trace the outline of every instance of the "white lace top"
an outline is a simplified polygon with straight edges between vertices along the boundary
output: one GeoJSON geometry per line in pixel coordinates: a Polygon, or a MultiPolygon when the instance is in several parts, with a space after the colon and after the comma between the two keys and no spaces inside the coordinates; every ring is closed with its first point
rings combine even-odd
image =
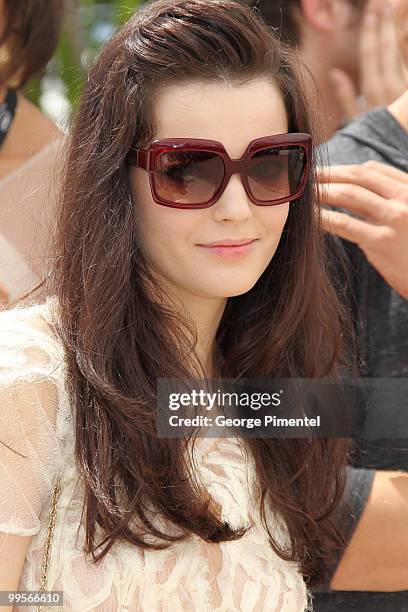
{"type": "MultiPolygon", "coordinates": [[[[235,439],[201,439],[197,454],[200,476],[213,497],[221,506],[223,518],[235,526],[252,525],[246,535],[237,541],[210,545],[195,535],[162,551],[142,550],[122,543],[110,550],[100,565],[93,565],[82,550],[84,531],[80,521],[83,495],[74,460],[73,418],[64,384],[64,359],[62,347],[47,324],[55,303],[51,297],[44,304],[21,307],[0,313],[0,440],[8,446],[0,443],[0,532],[32,537],[26,556],[18,590],[39,590],[42,558],[53,486],[61,475],[61,493],[59,499],[48,574],[48,590],[63,590],[64,604],[58,610],[113,612],[301,612],[311,609],[311,597],[295,564],[283,561],[272,550],[261,522],[250,482],[255,471],[235,439]],[[9,446],[25,457],[12,453],[9,446]]],[[[287,541],[287,532],[276,517],[270,516],[273,531],[281,542],[287,541]]],[[[14,607],[19,612],[34,611],[37,607],[14,607]]]]}

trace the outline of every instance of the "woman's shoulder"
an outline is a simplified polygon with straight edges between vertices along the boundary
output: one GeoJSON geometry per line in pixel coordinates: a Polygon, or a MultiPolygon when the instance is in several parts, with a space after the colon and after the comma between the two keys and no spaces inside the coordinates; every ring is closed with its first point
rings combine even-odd
{"type": "Polygon", "coordinates": [[[33,160],[44,157],[44,152],[54,148],[55,143],[60,143],[64,138],[64,134],[56,124],[19,92],[16,114],[9,135],[3,143],[0,167],[0,178],[6,182],[16,175],[19,175],[29,169],[33,160]]]}
{"type": "Polygon", "coordinates": [[[35,154],[59,137],[63,136],[63,133],[55,123],[49,118],[35,105],[23,95],[19,92],[15,118],[10,133],[11,138],[7,138],[4,144],[4,156],[11,155],[14,157],[29,157],[35,154]]]}

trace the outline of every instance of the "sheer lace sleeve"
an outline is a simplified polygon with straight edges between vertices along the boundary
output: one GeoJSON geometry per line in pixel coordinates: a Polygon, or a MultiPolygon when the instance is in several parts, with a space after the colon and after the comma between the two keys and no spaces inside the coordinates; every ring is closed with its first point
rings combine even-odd
{"type": "Polygon", "coordinates": [[[61,354],[46,321],[41,315],[45,305],[26,307],[0,313],[0,532],[27,536],[37,534],[41,528],[40,517],[44,503],[50,496],[56,477],[62,466],[62,452],[63,442],[59,424],[59,380],[61,376],[61,354]]]}

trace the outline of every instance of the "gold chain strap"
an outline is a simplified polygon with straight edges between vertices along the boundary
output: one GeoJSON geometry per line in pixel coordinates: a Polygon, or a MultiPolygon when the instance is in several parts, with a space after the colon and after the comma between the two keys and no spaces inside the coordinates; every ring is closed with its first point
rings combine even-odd
{"type": "MultiPolygon", "coordinates": [[[[61,480],[60,477],[54,487],[51,501],[51,505],[49,515],[49,519],[44,551],[42,567],[41,568],[42,573],[40,581],[40,587],[39,591],[43,592],[46,591],[51,547],[53,533],[55,525],[57,503],[59,495],[61,491],[60,484],[61,480]]],[[[42,604],[37,607],[37,612],[42,612],[44,607],[42,604]]]]}

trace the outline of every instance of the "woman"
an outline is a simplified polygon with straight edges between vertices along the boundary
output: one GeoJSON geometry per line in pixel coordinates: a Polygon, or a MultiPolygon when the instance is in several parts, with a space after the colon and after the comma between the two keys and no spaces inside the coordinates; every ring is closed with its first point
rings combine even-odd
{"type": "Polygon", "coordinates": [[[306,584],[320,580],[325,561],[340,544],[331,516],[342,493],[347,443],[338,439],[229,439],[159,438],[156,432],[156,384],[158,378],[333,377],[342,361],[341,310],[325,270],[311,155],[307,106],[294,67],[272,33],[250,9],[232,0],[161,0],[142,7],[105,47],[87,82],[73,130],[65,171],[52,288],[54,296],[41,305],[3,311],[0,324],[4,363],[0,390],[3,409],[2,488],[5,492],[0,520],[6,554],[0,561],[2,588],[39,589],[41,560],[48,568],[47,589],[64,591],[64,610],[268,610],[300,612],[308,606],[306,584]],[[59,477],[61,493],[50,495],[59,477]],[[43,550],[52,541],[49,558],[43,550]]]}
{"type": "Polygon", "coordinates": [[[63,135],[56,125],[23,95],[22,90],[31,77],[42,71],[53,54],[57,45],[63,13],[63,0],[56,0],[51,3],[47,0],[0,0],[0,307],[32,290],[44,276],[44,258],[48,255],[51,212],[56,178],[53,174],[57,167],[63,135]]]}

